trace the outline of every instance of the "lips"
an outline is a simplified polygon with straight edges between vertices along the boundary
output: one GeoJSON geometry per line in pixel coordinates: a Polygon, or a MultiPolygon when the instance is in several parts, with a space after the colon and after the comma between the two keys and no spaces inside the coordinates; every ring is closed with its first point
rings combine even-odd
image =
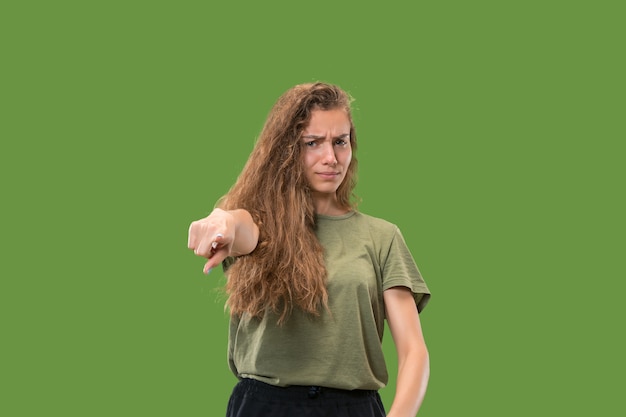
{"type": "Polygon", "coordinates": [[[330,179],[334,178],[340,174],[337,172],[319,172],[316,174],[323,178],[327,178],[330,179]]]}

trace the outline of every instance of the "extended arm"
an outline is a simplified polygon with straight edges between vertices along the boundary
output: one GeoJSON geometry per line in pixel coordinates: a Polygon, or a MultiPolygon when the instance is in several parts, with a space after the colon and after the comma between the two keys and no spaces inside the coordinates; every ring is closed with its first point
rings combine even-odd
{"type": "Polygon", "coordinates": [[[393,287],[384,292],[384,297],[387,319],[398,354],[398,372],[395,397],[387,417],[415,417],[420,407],[424,397],[429,377],[429,356],[422,332],[418,311],[412,294],[408,288],[402,287],[393,287]]]}
{"type": "Polygon", "coordinates": [[[256,248],[260,231],[247,210],[229,210],[215,209],[208,217],[192,222],[189,229],[188,242],[188,247],[193,250],[196,255],[209,259],[204,267],[204,272],[208,273],[211,269],[218,265],[228,256],[239,256],[248,254],[256,248]]]}

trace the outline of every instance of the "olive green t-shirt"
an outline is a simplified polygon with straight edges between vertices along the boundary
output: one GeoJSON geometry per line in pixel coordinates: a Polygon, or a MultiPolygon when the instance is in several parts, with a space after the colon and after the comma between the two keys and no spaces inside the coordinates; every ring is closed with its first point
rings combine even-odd
{"type": "Polygon", "coordinates": [[[389,222],[356,211],[340,216],[317,216],[317,235],[325,250],[325,259],[328,275],[329,311],[322,310],[320,317],[312,317],[296,309],[283,326],[278,325],[276,315],[267,312],[262,319],[252,319],[246,316],[231,318],[229,333],[228,356],[230,368],[238,378],[252,378],[277,386],[300,385],[314,385],[345,389],[379,389],[387,384],[388,376],[381,344],[383,335],[385,314],[382,291],[397,286],[407,287],[413,292],[418,311],[422,310],[430,297],[430,293],[398,228],[389,222]]]}

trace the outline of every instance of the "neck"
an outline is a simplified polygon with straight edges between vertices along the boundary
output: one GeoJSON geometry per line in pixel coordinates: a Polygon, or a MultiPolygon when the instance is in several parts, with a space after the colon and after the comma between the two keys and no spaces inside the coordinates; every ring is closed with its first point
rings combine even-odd
{"type": "Polygon", "coordinates": [[[334,216],[345,214],[349,212],[349,209],[339,206],[336,195],[334,194],[323,194],[321,195],[314,195],[314,202],[316,214],[334,216]]]}

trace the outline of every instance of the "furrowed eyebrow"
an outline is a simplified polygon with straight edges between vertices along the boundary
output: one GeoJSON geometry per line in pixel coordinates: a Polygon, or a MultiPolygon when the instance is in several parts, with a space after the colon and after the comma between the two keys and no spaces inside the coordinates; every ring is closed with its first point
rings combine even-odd
{"type": "MultiPolygon", "coordinates": [[[[311,139],[318,140],[325,139],[325,136],[311,135],[305,135],[301,137],[304,139],[311,139]]],[[[333,138],[334,139],[343,139],[351,137],[349,133],[344,133],[346,134],[343,134],[333,138]]]]}

